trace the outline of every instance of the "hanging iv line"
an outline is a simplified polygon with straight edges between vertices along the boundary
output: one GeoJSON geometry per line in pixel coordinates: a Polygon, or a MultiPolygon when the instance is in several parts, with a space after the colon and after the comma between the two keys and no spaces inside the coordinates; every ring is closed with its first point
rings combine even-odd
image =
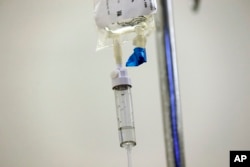
{"type": "Polygon", "coordinates": [[[131,90],[132,85],[131,84],[131,80],[129,76],[128,75],[126,67],[122,67],[122,53],[119,39],[118,37],[114,39],[114,54],[117,67],[111,74],[112,84],[112,89],[114,90],[117,118],[120,143],[120,147],[134,146],[136,145],[135,132],[134,121],[133,108],[131,90]]]}

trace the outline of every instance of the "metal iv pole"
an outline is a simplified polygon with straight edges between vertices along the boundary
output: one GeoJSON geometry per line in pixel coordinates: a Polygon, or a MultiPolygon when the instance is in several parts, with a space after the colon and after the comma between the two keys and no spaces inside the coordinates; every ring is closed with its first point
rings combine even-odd
{"type": "Polygon", "coordinates": [[[184,151],[183,138],[182,126],[181,113],[180,100],[178,80],[178,73],[177,69],[175,41],[174,28],[173,17],[172,4],[172,0],[158,0],[158,13],[155,19],[156,21],[156,27],[157,29],[156,36],[158,55],[159,76],[160,80],[160,87],[162,103],[162,111],[165,147],[167,164],[168,167],[185,167],[184,151]]]}

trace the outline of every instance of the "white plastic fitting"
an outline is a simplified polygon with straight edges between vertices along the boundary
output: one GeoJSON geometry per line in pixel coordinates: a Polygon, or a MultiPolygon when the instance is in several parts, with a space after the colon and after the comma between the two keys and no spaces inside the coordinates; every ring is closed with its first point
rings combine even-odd
{"type": "Polygon", "coordinates": [[[129,76],[128,77],[127,69],[122,67],[119,67],[111,73],[112,85],[113,90],[114,88],[114,87],[122,85],[129,85],[131,88],[132,84],[131,86],[131,80],[129,76]]]}

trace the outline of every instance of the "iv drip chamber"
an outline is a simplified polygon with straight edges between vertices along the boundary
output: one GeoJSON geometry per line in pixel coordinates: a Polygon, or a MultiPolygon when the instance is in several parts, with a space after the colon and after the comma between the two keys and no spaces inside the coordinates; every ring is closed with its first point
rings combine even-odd
{"type": "Polygon", "coordinates": [[[135,130],[134,121],[133,108],[131,92],[131,83],[130,79],[127,74],[127,72],[125,68],[119,68],[113,72],[111,76],[112,77],[113,91],[114,89],[116,108],[117,118],[119,135],[120,145],[122,147],[128,147],[134,146],[136,145],[135,130]]]}

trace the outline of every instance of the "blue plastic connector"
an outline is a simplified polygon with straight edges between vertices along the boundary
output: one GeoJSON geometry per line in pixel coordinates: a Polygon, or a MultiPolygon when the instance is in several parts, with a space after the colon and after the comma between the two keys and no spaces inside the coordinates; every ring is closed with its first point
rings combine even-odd
{"type": "Polygon", "coordinates": [[[129,67],[133,67],[138,66],[148,61],[147,60],[146,52],[145,48],[137,47],[135,49],[134,47],[134,51],[133,53],[129,58],[126,63],[126,66],[129,67]]]}

